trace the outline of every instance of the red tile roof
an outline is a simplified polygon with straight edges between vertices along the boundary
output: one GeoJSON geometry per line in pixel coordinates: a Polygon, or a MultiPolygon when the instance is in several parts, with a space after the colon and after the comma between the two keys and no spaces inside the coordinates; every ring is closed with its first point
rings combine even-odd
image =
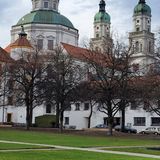
{"type": "Polygon", "coordinates": [[[76,58],[80,60],[87,61],[93,61],[100,64],[107,65],[107,66],[111,65],[111,57],[110,57],[107,55],[101,54],[103,53],[98,53],[94,51],[92,51],[88,49],[83,48],[74,46],[69,44],[63,43],[61,43],[63,47],[67,52],[69,54],[75,58],[76,58]]]}
{"type": "Polygon", "coordinates": [[[12,43],[8,45],[4,50],[8,53],[12,52],[11,51],[11,47],[12,43]]]}
{"type": "Polygon", "coordinates": [[[2,48],[0,46],[0,62],[12,62],[14,60],[9,56],[8,52],[7,52],[2,48]]]}
{"type": "Polygon", "coordinates": [[[33,49],[31,48],[33,48],[30,43],[27,39],[26,37],[22,36],[20,36],[16,41],[11,44],[10,45],[11,48],[24,48],[22,47],[27,48],[33,49]]]}

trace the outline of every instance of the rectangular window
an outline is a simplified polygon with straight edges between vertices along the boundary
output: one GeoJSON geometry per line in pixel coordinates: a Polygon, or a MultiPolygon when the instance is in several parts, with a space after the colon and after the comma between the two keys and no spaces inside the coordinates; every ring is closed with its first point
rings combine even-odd
{"type": "Polygon", "coordinates": [[[131,104],[131,110],[136,110],[137,109],[137,105],[136,101],[132,101],[131,104]]]}
{"type": "Polygon", "coordinates": [[[53,50],[53,40],[48,40],[48,50],[53,50]]]}
{"type": "Polygon", "coordinates": [[[69,117],[65,117],[65,125],[69,125],[69,117]]]}
{"type": "Polygon", "coordinates": [[[49,8],[49,2],[44,2],[44,8],[49,8]]]}
{"type": "Polygon", "coordinates": [[[152,117],[151,120],[151,125],[154,126],[160,126],[160,117],[152,117]]]}
{"type": "Polygon", "coordinates": [[[145,126],[146,120],[146,118],[144,117],[134,117],[134,126],[145,126]]]}
{"type": "Polygon", "coordinates": [[[49,104],[47,104],[46,109],[46,113],[51,113],[51,105],[49,104]]]}
{"type": "Polygon", "coordinates": [[[80,110],[80,103],[76,103],[75,106],[75,110],[78,111],[80,110]]]}
{"type": "Polygon", "coordinates": [[[38,39],[37,42],[37,48],[38,50],[42,50],[43,48],[43,39],[38,39]]]}
{"type": "Polygon", "coordinates": [[[89,103],[84,103],[84,110],[89,110],[89,103]]]}

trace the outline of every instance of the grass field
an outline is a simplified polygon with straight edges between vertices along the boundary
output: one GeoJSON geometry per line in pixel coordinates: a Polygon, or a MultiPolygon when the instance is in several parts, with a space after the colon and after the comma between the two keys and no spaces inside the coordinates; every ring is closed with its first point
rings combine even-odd
{"type": "Polygon", "coordinates": [[[3,160],[156,160],[158,159],[150,158],[145,158],[135,157],[119,155],[96,153],[85,152],[79,151],[73,151],[69,150],[69,151],[62,150],[60,151],[44,151],[22,152],[18,152],[0,153],[0,159],[3,160]]]}
{"type": "Polygon", "coordinates": [[[10,150],[21,149],[39,149],[44,148],[44,149],[48,147],[35,146],[33,145],[27,145],[19,144],[15,144],[1,143],[0,141],[0,150],[8,150],[12,149],[10,150]]]}
{"type": "Polygon", "coordinates": [[[75,135],[55,134],[51,133],[35,132],[20,131],[10,130],[6,130],[0,129],[0,140],[6,140],[15,141],[28,142],[35,143],[59,145],[65,146],[82,147],[86,147],[111,146],[139,146],[144,145],[142,146],[149,145],[160,145],[160,140],[152,140],[129,138],[109,137],[105,137],[79,136],[75,135]]]}
{"type": "MultiPolygon", "coordinates": [[[[104,137],[82,136],[64,134],[44,133],[45,132],[22,131],[7,129],[0,129],[0,140],[13,141],[24,142],[44,144],[55,145],[65,146],[80,147],[95,147],[99,146],[103,147],[112,146],[122,146],[155,145],[160,145],[160,141],[158,140],[137,139],[133,138],[108,137],[104,137]]],[[[22,151],[20,150],[15,152],[15,151],[2,152],[1,150],[6,149],[12,149],[10,150],[30,148],[30,149],[39,148],[43,148],[40,146],[21,145],[17,144],[10,144],[0,143],[0,160],[157,160],[153,158],[147,158],[131,156],[119,155],[104,153],[89,152],[85,151],[71,150],[57,150],[53,149],[52,151],[47,150],[39,151],[34,150],[32,151],[22,151]]],[[[145,152],[140,152],[143,153],[145,152]]]]}
{"type": "Polygon", "coordinates": [[[151,154],[154,155],[160,155],[160,151],[156,150],[152,150],[148,148],[149,149],[145,148],[141,148],[137,147],[138,148],[117,148],[107,149],[105,150],[118,151],[126,152],[137,153],[151,154]]]}

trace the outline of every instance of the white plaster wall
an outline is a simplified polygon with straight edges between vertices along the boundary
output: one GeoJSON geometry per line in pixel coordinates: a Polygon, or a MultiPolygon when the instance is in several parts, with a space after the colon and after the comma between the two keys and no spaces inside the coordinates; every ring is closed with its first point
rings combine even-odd
{"type": "MultiPolygon", "coordinates": [[[[41,24],[28,24],[23,26],[25,31],[28,35],[28,39],[32,41],[33,45],[34,43],[35,45],[38,38],[42,38],[44,41],[44,45],[43,49],[45,50],[47,49],[47,45],[48,39],[53,38],[54,42],[54,45],[58,44],[61,42],[67,43],[72,45],[77,46],[78,44],[78,39],[79,37],[78,32],[76,29],[72,29],[61,25],[41,24]]],[[[20,33],[21,29],[21,27],[20,26],[16,27],[12,27],[11,36],[11,42],[14,42],[18,37],[18,33],[20,33]]]]}

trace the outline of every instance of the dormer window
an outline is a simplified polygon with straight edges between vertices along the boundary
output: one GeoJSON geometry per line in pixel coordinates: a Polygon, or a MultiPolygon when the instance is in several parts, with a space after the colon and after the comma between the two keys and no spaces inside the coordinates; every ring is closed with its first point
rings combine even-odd
{"type": "Polygon", "coordinates": [[[49,2],[45,1],[44,4],[44,8],[47,8],[45,9],[49,8],[49,2]]]}

